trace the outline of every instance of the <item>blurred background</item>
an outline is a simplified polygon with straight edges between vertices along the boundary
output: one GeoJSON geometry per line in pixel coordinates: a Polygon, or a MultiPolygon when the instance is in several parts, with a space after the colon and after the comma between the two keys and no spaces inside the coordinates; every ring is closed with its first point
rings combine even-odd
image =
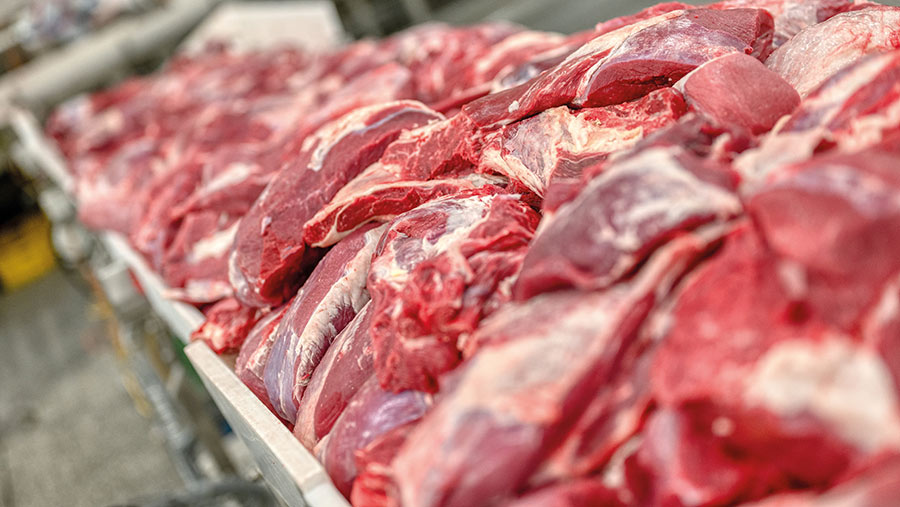
{"type": "MultiPolygon", "coordinates": [[[[138,296],[116,296],[119,287],[130,284],[129,274],[96,249],[96,238],[79,226],[66,196],[42,182],[42,177],[22,153],[24,142],[17,133],[14,106],[27,111],[39,122],[53,106],[77,94],[103,88],[126,77],[156,70],[199,26],[224,7],[217,0],[0,0],[0,507],[130,505],[220,505],[227,497],[232,504],[274,505],[248,453],[229,428],[181,352],[179,343],[138,296]]],[[[427,20],[463,25],[484,20],[507,20],[535,29],[568,33],[591,28],[599,21],[641,10],[657,0],[336,0],[309,2],[246,2],[250,8],[225,17],[220,26],[241,25],[249,12],[269,13],[255,21],[265,31],[267,19],[299,4],[313,8],[317,14],[308,23],[285,21],[278,28],[333,42],[386,35],[427,20]]]]}

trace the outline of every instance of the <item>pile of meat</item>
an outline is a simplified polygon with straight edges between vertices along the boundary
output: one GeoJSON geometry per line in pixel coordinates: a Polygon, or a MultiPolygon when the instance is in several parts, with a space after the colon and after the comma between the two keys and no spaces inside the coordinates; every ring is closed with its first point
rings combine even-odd
{"type": "Polygon", "coordinates": [[[220,47],[62,108],[47,125],[72,163],[84,222],[125,233],[173,288],[171,296],[196,303],[208,319],[195,334],[221,353],[237,353],[236,372],[245,383],[323,463],[338,489],[359,506],[457,506],[730,505],[787,506],[900,505],[900,95],[900,9],[852,0],[729,0],[700,8],[669,2],[568,37],[493,23],[463,29],[428,24],[380,41],[362,41],[325,55],[286,50],[236,55],[220,47]]]}

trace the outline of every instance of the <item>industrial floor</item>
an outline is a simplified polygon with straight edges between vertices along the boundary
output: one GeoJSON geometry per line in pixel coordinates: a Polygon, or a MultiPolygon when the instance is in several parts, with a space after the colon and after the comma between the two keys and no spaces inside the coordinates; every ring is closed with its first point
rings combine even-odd
{"type": "Polygon", "coordinates": [[[97,506],[123,505],[134,499],[182,489],[182,483],[172,468],[161,435],[157,433],[151,421],[138,413],[124,386],[113,350],[87,299],[58,269],[30,285],[12,293],[0,295],[0,507],[97,506]]]}

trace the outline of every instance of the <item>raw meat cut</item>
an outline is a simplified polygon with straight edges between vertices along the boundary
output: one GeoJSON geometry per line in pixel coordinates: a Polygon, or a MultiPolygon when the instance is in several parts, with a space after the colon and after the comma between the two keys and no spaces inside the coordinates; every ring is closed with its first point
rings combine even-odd
{"type": "Polygon", "coordinates": [[[505,183],[502,178],[473,173],[460,176],[423,180],[405,180],[403,173],[393,172],[403,168],[395,165],[385,165],[379,162],[373,165],[342,189],[328,206],[306,224],[307,237],[312,246],[326,247],[336,243],[370,221],[387,221],[422,204],[441,197],[464,193],[505,183]]]}
{"type": "Polygon", "coordinates": [[[366,280],[373,253],[384,230],[383,226],[379,228],[361,229],[338,244],[324,256],[294,299],[276,331],[276,340],[272,347],[271,358],[266,365],[264,376],[267,392],[276,411],[281,417],[293,423],[296,419],[297,407],[315,369],[333,340],[369,300],[366,290],[366,280]]]}
{"type": "MultiPolygon", "coordinates": [[[[166,246],[160,268],[169,286],[180,288],[170,291],[172,296],[182,300],[197,303],[209,303],[234,294],[227,276],[228,254],[238,227],[238,219],[245,214],[268,183],[276,166],[277,151],[263,152],[260,148],[237,145],[220,150],[195,171],[196,176],[187,176],[184,186],[154,203],[154,208],[163,215],[147,216],[137,234],[146,231],[165,231],[162,236],[149,232],[148,238],[166,246]],[[192,184],[195,188],[189,195],[185,195],[192,184]]],[[[148,249],[151,255],[160,255],[153,253],[157,245],[148,249]]]]}
{"type": "Polygon", "coordinates": [[[862,317],[881,299],[884,286],[900,272],[900,261],[894,253],[900,249],[900,186],[900,142],[892,153],[877,147],[855,153],[828,153],[778,171],[771,180],[750,199],[748,209],[773,252],[789,264],[798,280],[798,286],[792,288],[791,296],[802,300],[831,324],[848,332],[858,330],[862,317]]]}
{"type": "Polygon", "coordinates": [[[560,208],[550,221],[543,222],[526,256],[514,289],[516,300],[525,300],[542,292],[573,287],[585,290],[601,289],[609,286],[626,275],[660,245],[683,232],[708,223],[725,221],[741,212],[741,204],[733,192],[737,179],[726,169],[709,165],[691,154],[664,148],[646,149],[612,165],[585,188],[576,199],[560,208]]]}
{"type": "Polygon", "coordinates": [[[579,179],[582,167],[603,160],[612,153],[630,147],[642,137],[674,121],[685,112],[686,107],[679,93],[670,88],[653,92],[633,102],[599,108],[589,108],[573,111],[565,106],[560,106],[502,128],[487,140],[483,149],[479,170],[499,173],[522,184],[542,198],[552,179],[579,179]]]}
{"type": "Polygon", "coordinates": [[[491,82],[500,75],[509,72],[525,63],[537,54],[556,49],[567,43],[568,38],[560,34],[547,32],[524,31],[508,37],[502,41],[489,48],[472,63],[471,70],[475,76],[472,81],[487,86],[487,92],[491,91],[491,82]]]}
{"type": "MultiPolygon", "coordinates": [[[[478,69],[479,62],[488,63],[485,59],[492,50],[499,49],[501,54],[507,53],[502,49],[505,41],[523,32],[521,28],[508,23],[494,22],[459,28],[434,23],[418,26],[404,32],[395,37],[399,59],[410,70],[414,85],[414,96],[419,100],[430,105],[464,92],[473,86],[490,81],[495,74],[490,68],[478,69]]],[[[385,43],[392,44],[390,39],[385,43]]]]}
{"type": "Polygon", "coordinates": [[[300,405],[294,430],[295,437],[309,449],[313,449],[320,439],[328,433],[353,396],[359,389],[374,373],[372,342],[369,330],[371,322],[370,304],[366,304],[335,339],[316,368],[305,391],[300,405]]]}
{"type": "Polygon", "coordinates": [[[772,18],[767,12],[754,9],[736,9],[717,12],[701,9],[685,11],[683,16],[644,29],[628,37],[582,79],[573,104],[584,107],[618,103],[641,96],[665,84],[672,84],[692,69],[711,58],[733,52],[743,52],[761,59],[769,55],[772,36],[772,18]]]}
{"type": "Polygon", "coordinates": [[[685,10],[694,8],[690,5],[677,2],[665,2],[647,8],[635,14],[620,17],[598,23],[595,27],[594,31],[596,35],[601,35],[641,21],[653,18],[659,15],[674,11],[685,10]]]}
{"type": "Polygon", "coordinates": [[[800,493],[776,495],[759,502],[747,505],[747,507],[835,507],[882,506],[897,505],[900,501],[900,460],[896,457],[888,457],[880,461],[868,470],[833,488],[821,494],[809,493],[800,493]]]}
{"type": "Polygon", "coordinates": [[[541,211],[547,224],[551,223],[555,214],[563,205],[575,199],[590,182],[614,164],[640,153],[659,148],[687,153],[703,159],[707,165],[726,167],[731,166],[736,156],[757,145],[756,138],[745,129],[712,124],[709,118],[689,112],[677,121],[652,133],[640,140],[630,149],[616,153],[607,160],[584,167],[579,180],[557,179],[552,182],[541,205],[541,211]]]}
{"type": "Polygon", "coordinates": [[[648,313],[669,292],[672,283],[708,248],[708,243],[686,236],[654,255],[633,281],[602,292],[562,292],[535,298],[521,306],[508,307],[491,317],[487,329],[503,328],[503,323],[528,331],[510,335],[508,339],[492,343],[493,334],[485,334],[479,351],[451,376],[437,403],[411,434],[392,464],[403,505],[432,506],[463,506],[489,504],[503,499],[521,487],[570,427],[587,404],[619,369],[619,359],[635,345],[635,337],[648,313]],[[556,309],[556,321],[548,323],[544,317],[548,305],[556,309]]]}
{"type": "Polygon", "coordinates": [[[900,275],[886,285],[882,295],[878,302],[863,321],[861,332],[863,340],[866,345],[876,350],[880,353],[893,376],[896,389],[900,394],[900,275]]]}
{"type": "Polygon", "coordinates": [[[181,225],[164,256],[162,274],[167,284],[172,287],[179,287],[183,289],[170,291],[171,296],[184,300],[201,303],[210,303],[233,295],[230,284],[224,275],[227,271],[227,255],[238,227],[238,219],[226,213],[219,214],[215,210],[189,214],[182,219],[181,225]]]}
{"type": "Polygon", "coordinates": [[[708,6],[708,7],[726,9],[751,7],[765,9],[774,17],[773,47],[778,48],[805,28],[820,23],[841,12],[852,9],[859,2],[852,0],[725,0],[708,6]]]}
{"type": "Polygon", "coordinates": [[[617,507],[624,504],[615,492],[596,479],[587,479],[558,484],[527,493],[523,497],[504,504],[504,507],[593,507],[601,505],[607,507],[617,507]]]}
{"type": "MultiPolygon", "coordinates": [[[[550,484],[576,477],[589,477],[609,467],[611,459],[642,427],[644,418],[652,411],[654,401],[650,387],[650,370],[653,359],[653,350],[639,344],[635,349],[634,357],[624,356],[618,374],[585,407],[577,422],[568,433],[564,441],[549,455],[529,480],[532,485],[550,484]]],[[[640,336],[639,341],[650,341],[648,336],[640,336]]],[[[615,482],[606,478],[611,487],[615,482]]]]}
{"type": "Polygon", "coordinates": [[[491,182],[491,178],[470,175],[478,159],[481,141],[473,125],[461,114],[454,118],[405,132],[387,148],[379,161],[369,167],[335,194],[331,201],[304,225],[304,237],[310,245],[322,247],[331,245],[361,225],[371,220],[387,220],[437,197],[484,185],[491,182]]]}
{"type": "Polygon", "coordinates": [[[303,143],[319,129],[359,108],[395,101],[414,98],[412,76],[409,69],[394,62],[389,62],[358,74],[345,75],[342,85],[329,93],[324,99],[320,96],[314,98],[322,101],[312,105],[296,127],[295,139],[303,143]]]}
{"type": "Polygon", "coordinates": [[[350,496],[351,504],[357,507],[398,507],[396,487],[391,472],[391,463],[417,422],[417,420],[397,427],[375,438],[364,447],[355,451],[355,462],[358,473],[353,483],[352,491],[350,496]]]}
{"type": "Polygon", "coordinates": [[[495,93],[520,85],[532,79],[544,71],[554,67],[563,61],[576,50],[586,43],[600,34],[591,29],[568,36],[557,46],[535,54],[526,60],[506,68],[497,74],[490,86],[490,92],[495,93]]]}
{"type": "Polygon", "coordinates": [[[658,88],[669,86],[705,61],[732,52],[744,52],[763,59],[768,54],[772,35],[772,18],[767,12],[753,9],[717,10],[697,9],[686,11],[673,11],[629,25],[597,37],[580,48],[558,65],[523,84],[469,103],[461,110],[480,127],[502,126],[550,108],[563,105],[582,107],[602,106],[624,102],[644,95],[658,88]]]}
{"type": "Polygon", "coordinates": [[[767,66],[780,75],[797,90],[802,97],[806,97],[816,88],[841,69],[868,54],[900,48],[900,7],[873,6],[858,10],[838,14],[828,20],[804,29],[772,54],[766,62],[767,66]]]}
{"type": "Polygon", "coordinates": [[[456,366],[460,359],[457,344],[459,337],[474,330],[481,319],[497,305],[492,299],[508,297],[508,286],[517,272],[528,243],[539,220],[538,215],[515,195],[479,191],[471,194],[444,198],[429,202],[394,219],[384,234],[373,259],[367,286],[372,298],[372,321],[371,328],[376,372],[383,388],[394,391],[410,389],[432,392],[437,390],[437,377],[456,366]]]}
{"type": "Polygon", "coordinates": [[[220,148],[215,154],[209,156],[204,165],[200,182],[190,195],[172,206],[171,217],[175,219],[193,212],[212,210],[237,216],[245,214],[267,185],[273,174],[279,168],[278,161],[279,150],[265,145],[234,145],[220,148]]]}
{"type": "Polygon", "coordinates": [[[728,431],[727,419],[711,429],[694,424],[677,412],[664,409],[651,414],[639,441],[638,448],[626,461],[625,473],[632,505],[682,505],[689,506],[734,504],[754,495],[747,495],[740,489],[746,486],[739,461],[731,457],[726,448],[715,439],[715,432],[728,431]]]}
{"type": "Polygon", "coordinates": [[[757,59],[740,53],[733,53],[709,61],[700,66],[676,83],[675,88],[681,91],[691,109],[706,117],[715,124],[728,127],[745,129],[754,135],[762,134],[772,129],[780,118],[792,112],[800,102],[800,97],[793,88],[776,74],[770,71],[757,59]],[[728,89],[728,93],[721,92],[728,89]]]}
{"type": "Polygon", "coordinates": [[[191,334],[191,341],[201,340],[207,343],[213,351],[218,353],[233,352],[239,350],[249,332],[257,321],[258,317],[258,309],[245,307],[233,297],[224,299],[210,306],[204,310],[205,322],[191,334]]]}
{"type": "Polygon", "coordinates": [[[289,307],[286,305],[278,309],[274,310],[259,320],[249,332],[245,341],[241,347],[235,363],[235,372],[240,379],[270,410],[274,411],[267,394],[263,378],[264,368],[269,359],[270,354],[275,338],[275,329],[289,307]]]}
{"type": "Polygon", "coordinates": [[[418,391],[406,391],[395,393],[382,390],[374,375],[359,389],[335,423],[331,431],[321,443],[318,453],[325,468],[338,488],[345,496],[349,496],[357,472],[355,460],[355,452],[364,448],[376,438],[398,427],[421,418],[431,403],[430,396],[418,391]]]}
{"type": "Polygon", "coordinates": [[[202,170],[197,163],[190,163],[179,167],[173,171],[171,175],[156,178],[149,183],[148,194],[154,196],[147,204],[139,221],[131,232],[130,239],[135,248],[144,255],[152,267],[159,270],[163,267],[166,250],[171,244],[176,231],[171,219],[172,208],[184,200],[188,198],[202,179],[202,170]]]}
{"type": "Polygon", "coordinates": [[[229,276],[237,297],[247,305],[264,306],[279,303],[289,296],[295,288],[303,266],[305,247],[302,225],[324,206],[351,179],[381,156],[388,144],[404,130],[420,126],[441,116],[416,101],[398,101],[358,109],[323,127],[312,136],[304,140],[301,151],[281,169],[241,221],[229,263],[229,276]]]}
{"type": "Polygon", "coordinates": [[[162,164],[159,144],[151,140],[140,140],[129,145],[105,160],[93,162],[93,169],[82,169],[83,174],[77,179],[76,194],[79,205],[78,212],[79,220],[89,227],[97,229],[107,229],[127,234],[135,227],[140,218],[141,211],[146,201],[146,196],[139,197],[139,202],[134,202],[136,194],[150,183],[162,164]]]}
{"type": "Polygon", "coordinates": [[[840,71],[802,101],[797,110],[765,138],[758,149],[748,151],[737,160],[735,165],[746,179],[750,188],[758,185],[781,166],[806,160],[818,152],[834,149],[842,151],[856,151],[877,144],[900,129],[900,95],[895,84],[900,80],[900,50],[867,57],[840,71]]]}
{"type": "Polygon", "coordinates": [[[661,342],[650,377],[655,398],[661,406],[675,411],[659,424],[677,424],[681,433],[663,428],[642,440],[648,455],[641,467],[651,483],[658,483],[655,498],[689,498],[718,503],[752,500],[797,484],[815,488],[827,487],[845,473],[884,452],[897,452],[900,447],[900,409],[891,375],[878,353],[824,322],[821,314],[793,294],[798,279],[772,256],[750,226],[735,230],[719,253],[689,277],[674,306],[668,331],[661,342]],[[679,470],[680,480],[670,480],[672,470],[679,470]]]}

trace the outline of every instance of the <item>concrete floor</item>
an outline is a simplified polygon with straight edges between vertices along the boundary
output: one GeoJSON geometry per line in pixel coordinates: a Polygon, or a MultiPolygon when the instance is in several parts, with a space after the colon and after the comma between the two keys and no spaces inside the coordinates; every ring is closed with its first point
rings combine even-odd
{"type": "Polygon", "coordinates": [[[172,468],[163,441],[150,420],[140,415],[124,387],[112,349],[84,296],[69,283],[62,272],[56,271],[29,286],[12,293],[0,296],[0,507],[105,506],[125,503],[134,498],[182,489],[182,483],[172,468]]]}

